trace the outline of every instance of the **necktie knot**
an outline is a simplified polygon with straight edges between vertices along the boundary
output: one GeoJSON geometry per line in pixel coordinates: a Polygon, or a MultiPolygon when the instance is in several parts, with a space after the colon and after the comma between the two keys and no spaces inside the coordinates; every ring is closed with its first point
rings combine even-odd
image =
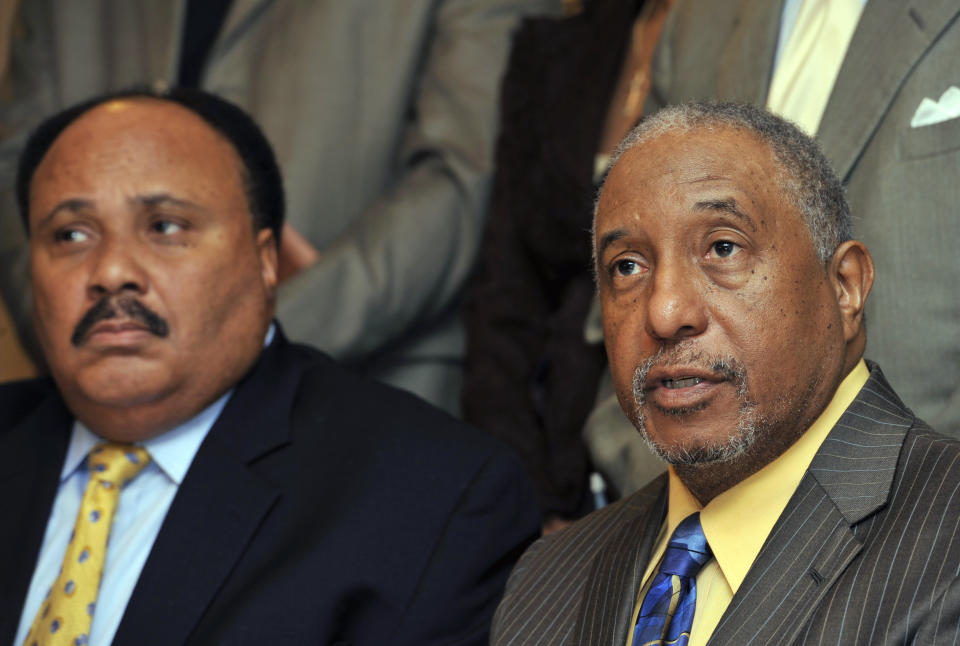
{"type": "Polygon", "coordinates": [[[675,530],[666,549],[660,571],[666,574],[688,577],[694,577],[706,562],[711,558],[712,554],[702,529],[699,519],[699,513],[695,513],[683,520],[675,530]]]}
{"type": "Polygon", "coordinates": [[[678,526],[671,537],[658,570],[641,604],[634,630],[632,646],[658,646],[664,644],[675,646],[686,646],[694,615],[696,599],[696,575],[712,555],[701,526],[698,512],[687,517],[678,526]]]}
{"type": "Polygon", "coordinates": [[[147,464],[150,458],[148,452],[143,448],[131,445],[115,444],[104,444],[94,446],[89,456],[90,477],[102,483],[105,488],[121,487],[138,474],[147,464]]]}

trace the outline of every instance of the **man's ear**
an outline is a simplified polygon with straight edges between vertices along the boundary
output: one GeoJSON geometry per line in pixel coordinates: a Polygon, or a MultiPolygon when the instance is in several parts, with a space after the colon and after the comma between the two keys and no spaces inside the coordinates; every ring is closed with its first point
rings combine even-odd
{"type": "Polygon", "coordinates": [[[268,291],[271,297],[275,294],[278,278],[278,252],[276,239],[272,229],[268,228],[262,228],[257,234],[256,240],[257,248],[261,266],[261,275],[264,286],[268,291]]]}
{"type": "Polygon", "coordinates": [[[842,319],[844,331],[844,339],[849,342],[862,332],[865,304],[874,280],[874,265],[871,255],[864,244],[855,240],[850,240],[843,243],[836,249],[829,265],[830,279],[833,284],[842,319]]]}

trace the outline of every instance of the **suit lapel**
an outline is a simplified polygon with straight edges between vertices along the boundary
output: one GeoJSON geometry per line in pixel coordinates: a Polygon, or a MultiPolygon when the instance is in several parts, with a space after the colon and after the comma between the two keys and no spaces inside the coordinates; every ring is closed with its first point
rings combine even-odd
{"type": "Polygon", "coordinates": [[[723,644],[728,643],[749,644],[792,643],[815,607],[839,575],[862,548],[849,525],[833,504],[830,498],[808,472],[802,480],[784,513],[778,521],[715,631],[709,643],[723,644]]]}
{"type": "Polygon", "coordinates": [[[257,460],[268,453],[276,454],[289,443],[289,417],[300,374],[290,363],[289,346],[283,339],[277,339],[261,358],[256,368],[238,387],[199,450],[173,502],[135,588],[116,636],[116,643],[137,643],[143,626],[150,626],[152,643],[184,643],[211,603],[265,518],[282,494],[282,486],[266,480],[254,469],[257,460]]]}
{"type": "Polygon", "coordinates": [[[637,513],[626,515],[619,528],[599,551],[593,568],[584,587],[584,596],[574,633],[577,637],[573,643],[585,646],[621,646],[626,642],[636,598],[657,535],[666,513],[667,499],[666,477],[662,477],[662,489],[655,503],[651,505],[646,499],[636,502],[637,513]]]}
{"type": "Polygon", "coordinates": [[[809,470],[851,526],[885,505],[889,497],[901,448],[907,432],[915,419],[890,386],[877,365],[867,362],[871,369],[870,378],[834,428],[812,462],[809,470]]]}
{"type": "Polygon", "coordinates": [[[737,12],[737,22],[721,54],[717,67],[717,99],[751,102],[764,106],[772,72],[772,64],[779,34],[783,0],[740,0],[737,12]]]}
{"type": "Polygon", "coordinates": [[[886,113],[908,75],[918,60],[960,9],[953,0],[915,0],[911,2],[868,2],[852,39],[824,114],[817,137],[840,177],[846,181],[858,158],[886,113]]]}
{"type": "Polygon", "coordinates": [[[0,568],[4,582],[0,590],[0,643],[12,643],[43,539],[47,523],[59,483],[59,477],[67,446],[72,419],[58,396],[50,396],[36,413],[5,435],[0,443],[0,489],[17,494],[4,497],[3,522],[0,522],[0,568]]]}
{"type": "Polygon", "coordinates": [[[826,593],[863,547],[852,530],[855,524],[884,506],[888,500],[900,449],[912,417],[889,387],[878,368],[874,365],[867,383],[828,436],[767,540],[709,642],[742,644],[793,643],[826,593]]]}

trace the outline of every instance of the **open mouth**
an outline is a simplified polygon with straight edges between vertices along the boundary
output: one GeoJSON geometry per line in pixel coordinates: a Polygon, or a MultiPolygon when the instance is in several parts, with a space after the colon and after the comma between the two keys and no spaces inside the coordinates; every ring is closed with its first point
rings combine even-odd
{"type": "Polygon", "coordinates": [[[682,377],[684,378],[670,379],[665,379],[661,382],[663,386],[668,389],[680,389],[695,386],[705,381],[705,379],[701,377],[682,377]]]}
{"type": "Polygon", "coordinates": [[[713,355],[688,347],[674,347],[667,350],[662,350],[649,357],[636,368],[633,381],[633,394],[638,410],[648,405],[668,414],[681,413],[686,414],[705,409],[718,397],[722,397],[728,388],[733,388],[737,397],[743,397],[745,393],[746,372],[742,363],[732,356],[713,355]]]}

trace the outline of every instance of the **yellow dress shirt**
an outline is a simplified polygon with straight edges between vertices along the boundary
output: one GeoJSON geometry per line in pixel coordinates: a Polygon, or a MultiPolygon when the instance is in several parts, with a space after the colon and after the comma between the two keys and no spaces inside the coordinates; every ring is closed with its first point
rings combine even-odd
{"type": "Polygon", "coordinates": [[[730,602],[742,583],[774,525],[782,513],[828,433],[853,401],[869,377],[869,371],[862,359],[841,383],[829,404],[811,426],[790,448],[771,463],[702,506],[679,479],[671,466],[669,470],[668,507],[667,516],[658,536],[635,606],[631,625],[635,624],[643,596],[665,550],[668,539],[682,520],[691,514],[700,511],[701,524],[714,556],[700,571],[696,577],[697,599],[689,646],[703,646],[709,639],[730,602]]]}

